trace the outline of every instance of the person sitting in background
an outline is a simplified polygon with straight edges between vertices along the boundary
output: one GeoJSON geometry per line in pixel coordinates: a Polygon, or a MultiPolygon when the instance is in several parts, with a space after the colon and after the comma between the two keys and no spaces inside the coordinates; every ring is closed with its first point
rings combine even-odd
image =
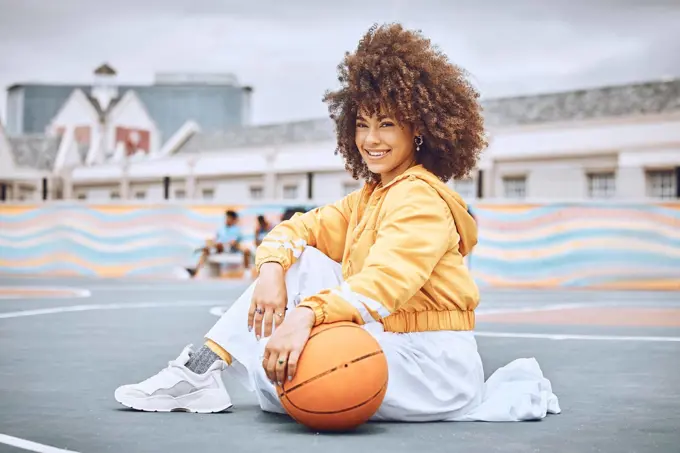
{"type": "Polygon", "coordinates": [[[266,219],[262,214],[257,217],[257,223],[255,231],[255,244],[257,248],[262,242],[267,233],[272,230],[272,226],[266,219]]]}
{"type": "Polygon", "coordinates": [[[289,220],[297,213],[303,214],[307,212],[309,210],[303,207],[290,207],[292,208],[287,208],[284,212],[281,217],[281,222],[289,220]]]}
{"type": "Polygon", "coordinates": [[[251,251],[247,248],[242,246],[243,235],[240,227],[238,224],[238,214],[232,210],[227,210],[225,218],[225,222],[217,231],[214,239],[207,240],[205,246],[196,250],[202,253],[195,268],[186,268],[192,278],[196,277],[200,270],[204,265],[210,255],[226,252],[229,253],[243,253],[245,270],[249,268],[250,264],[251,251]]]}

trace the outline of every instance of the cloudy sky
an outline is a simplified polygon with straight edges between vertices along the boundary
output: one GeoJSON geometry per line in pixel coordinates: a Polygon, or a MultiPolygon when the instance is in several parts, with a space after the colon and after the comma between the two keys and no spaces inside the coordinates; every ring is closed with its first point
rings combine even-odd
{"type": "Polygon", "coordinates": [[[17,83],[35,82],[90,83],[92,69],[102,62],[108,62],[118,70],[120,83],[150,83],[156,71],[234,72],[242,83],[254,86],[253,123],[264,123],[317,117],[327,115],[321,98],[325,89],[335,87],[335,70],[345,51],[353,49],[361,35],[375,22],[399,21],[411,28],[420,28],[457,63],[467,68],[486,98],[673,77],[680,77],[680,0],[246,0],[0,0],[0,116],[5,116],[5,86],[17,83]]]}

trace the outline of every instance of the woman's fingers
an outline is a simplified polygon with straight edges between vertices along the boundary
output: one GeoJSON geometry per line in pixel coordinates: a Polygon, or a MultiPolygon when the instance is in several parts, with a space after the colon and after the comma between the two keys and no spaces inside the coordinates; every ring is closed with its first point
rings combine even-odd
{"type": "Polygon", "coordinates": [[[264,303],[253,301],[251,304],[248,314],[248,325],[249,331],[253,330],[258,339],[261,337],[270,337],[276,327],[278,327],[283,321],[285,317],[285,306],[281,309],[280,304],[270,303],[264,303]]]}
{"type": "Polygon", "coordinates": [[[279,308],[278,309],[274,311],[274,324],[276,328],[278,328],[284,320],[286,311],[287,308],[284,307],[283,309],[279,308]]]}
{"type": "MultiPolygon", "coordinates": [[[[274,308],[268,305],[265,309],[264,317],[263,322],[264,320],[264,337],[270,337],[272,333],[272,326],[274,315],[274,308]]],[[[257,333],[261,332],[258,329],[257,333]]]]}
{"type": "Polygon", "coordinates": [[[252,331],[254,323],[255,313],[256,309],[256,305],[254,301],[252,301],[248,312],[248,319],[247,323],[249,332],[252,331]]]}
{"type": "MultiPolygon", "coordinates": [[[[285,382],[289,375],[292,376],[289,369],[290,363],[290,358],[294,356],[288,351],[283,350],[279,352],[271,351],[266,351],[263,360],[263,367],[268,378],[272,383],[281,385],[285,382]]],[[[297,364],[297,359],[296,357],[294,364],[295,368],[297,364]]],[[[299,357],[299,353],[293,355],[299,357]]]]}
{"type": "Polygon", "coordinates": [[[276,382],[276,366],[279,355],[276,353],[271,353],[268,358],[266,362],[265,371],[268,378],[272,383],[276,382]]]}
{"type": "Polygon", "coordinates": [[[264,310],[263,310],[261,305],[257,305],[255,309],[253,328],[257,339],[259,340],[261,336],[262,332],[262,323],[264,310]]]}
{"type": "Polygon", "coordinates": [[[286,371],[284,378],[289,380],[289,381],[293,379],[297,370],[298,360],[302,352],[295,349],[289,353],[287,362],[286,371]]]}
{"type": "Polygon", "coordinates": [[[278,385],[282,385],[285,381],[286,377],[286,371],[289,353],[287,352],[283,352],[279,354],[279,355],[275,365],[275,376],[276,380],[275,381],[278,385]]]}

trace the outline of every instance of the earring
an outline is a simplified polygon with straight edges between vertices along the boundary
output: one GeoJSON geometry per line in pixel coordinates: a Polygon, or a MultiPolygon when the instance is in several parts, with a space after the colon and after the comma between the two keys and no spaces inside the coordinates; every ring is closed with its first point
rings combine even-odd
{"type": "Polygon", "coordinates": [[[420,147],[423,143],[423,137],[421,136],[416,136],[414,140],[416,145],[416,152],[418,152],[420,151],[420,147]]]}

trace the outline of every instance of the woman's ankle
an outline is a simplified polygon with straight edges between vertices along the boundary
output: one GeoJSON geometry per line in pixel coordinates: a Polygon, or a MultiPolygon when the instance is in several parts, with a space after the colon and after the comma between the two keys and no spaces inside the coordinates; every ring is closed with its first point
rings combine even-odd
{"type": "Polygon", "coordinates": [[[220,345],[209,339],[206,339],[204,345],[206,347],[210,350],[229,365],[231,365],[233,359],[230,353],[229,353],[223,348],[220,345]]]}

